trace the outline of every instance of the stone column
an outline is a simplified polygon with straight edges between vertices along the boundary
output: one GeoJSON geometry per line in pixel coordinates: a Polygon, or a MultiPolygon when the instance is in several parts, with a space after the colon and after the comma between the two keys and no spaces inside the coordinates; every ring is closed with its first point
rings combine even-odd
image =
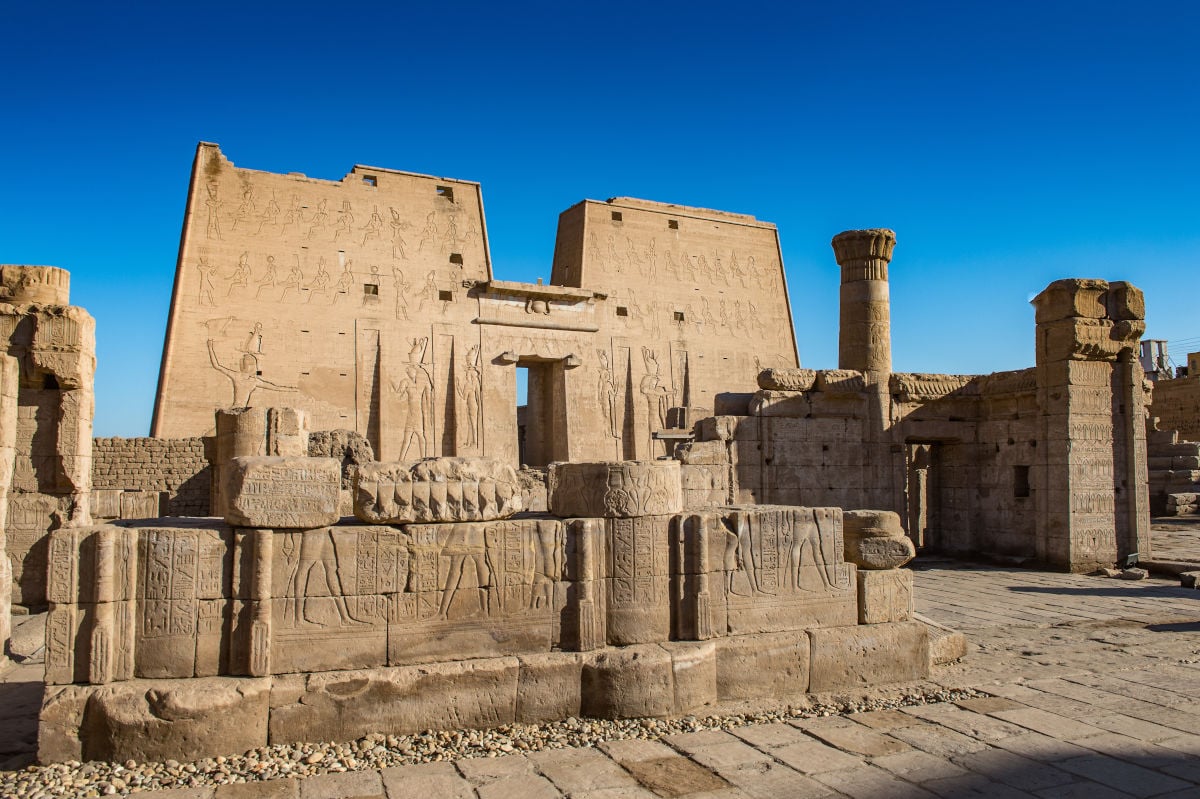
{"type": "Polygon", "coordinates": [[[867,229],[842,232],[833,238],[832,243],[836,259],[841,269],[839,355],[839,368],[861,371],[891,372],[890,321],[888,267],[896,241],[894,232],[887,229],[867,229]]]}
{"type": "Polygon", "coordinates": [[[863,372],[868,409],[863,428],[864,452],[863,471],[864,499],[870,507],[904,512],[905,507],[903,484],[895,476],[904,473],[903,449],[893,452],[890,435],[891,415],[889,380],[891,361],[888,268],[896,242],[895,233],[887,228],[843,231],[832,239],[832,246],[841,271],[839,355],[839,368],[863,372]]]}
{"type": "Polygon", "coordinates": [[[1037,333],[1037,385],[1040,420],[1038,464],[1034,475],[1038,556],[1048,564],[1075,572],[1086,572],[1123,561],[1131,555],[1149,557],[1149,513],[1146,498],[1145,414],[1141,394],[1142,371],[1136,356],[1139,340],[1144,330],[1144,300],[1141,291],[1126,283],[1083,279],[1056,280],[1035,298],[1037,333]]]}

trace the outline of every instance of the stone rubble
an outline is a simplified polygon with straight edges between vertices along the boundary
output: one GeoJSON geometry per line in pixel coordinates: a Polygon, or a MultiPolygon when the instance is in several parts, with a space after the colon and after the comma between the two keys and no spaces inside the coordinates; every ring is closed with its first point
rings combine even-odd
{"type": "Polygon", "coordinates": [[[427,731],[413,735],[368,735],[353,741],[279,745],[253,749],[240,756],[207,758],[187,763],[171,760],[150,763],[128,760],[122,763],[72,761],[0,773],[0,796],[13,799],[50,799],[54,797],[93,797],[131,794],[164,789],[306,777],[319,774],[356,771],[572,747],[589,747],[606,741],[631,739],[658,740],[671,735],[706,730],[723,730],[790,720],[842,715],[988,697],[987,693],[973,689],[941,689],[910,687],[888,695],[831,700],[804,707],[789,706],[763,712],[668,719],[645,718],[606,720],[573,717],[559,722],[537,725],[512,724],[486,730],[470,729],[427,731]]]}

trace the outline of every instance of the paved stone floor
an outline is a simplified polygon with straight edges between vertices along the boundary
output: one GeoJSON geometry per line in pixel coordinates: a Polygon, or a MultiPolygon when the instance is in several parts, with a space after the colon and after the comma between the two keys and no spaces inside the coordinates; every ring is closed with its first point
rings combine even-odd
{"type": "MultiPolygon", "coordinates": [[[[857,799],[1053,797],[1091,799],[1118,797],[1200,797],[1200,593],[1164,579],[1129,581],[919,559],[915,567],[919,613],[966,633],[972,649],[964,661],[936,669],[933,686],[977,688],[993,696],[989,698],[678,735],[660,741],[615,741],[593,749],[570,749],[252,784],[157,792],[160,799],[300,799],[370,797],[396,799],[573,797],[579,799],[794,797],[849,797],[857,799]]],[[[40,690],[40,667],[35,653],[27,664],[7,670],[0,685],[0,751],[0,760],[27,757],[40,690]]],[[[1179,546],[1200,546],[1199,524],[1190,534],[1178,527],[1179,546]]]]}

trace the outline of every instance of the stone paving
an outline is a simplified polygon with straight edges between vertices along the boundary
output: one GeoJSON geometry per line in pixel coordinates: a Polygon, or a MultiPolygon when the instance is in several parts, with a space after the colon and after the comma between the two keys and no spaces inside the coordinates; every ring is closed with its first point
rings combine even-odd
{"type": "MultiPolygon", "coordinates": [[[[577,799],[796,797],[849,797],[856,799],[995,797],[1087,797],[1200,797],[1200,593],[1164,579],[1129,581],[920,559],[915,566],[919,613],[966,633],[972,649],[964,661],[936,669],[932,687],[976,687],[992,697],[677,735],[660,740],[614,740],[596,748],[566,749],[260,783],[159,791],[161,799],[300,799],[370,797],[389,799],[570,797],[577,799]]],[[[0,731],[10,757],[20,757],[19,745],[31,743],[25,718],[37,710],[37,656],[3,674],[0,731]]]]}

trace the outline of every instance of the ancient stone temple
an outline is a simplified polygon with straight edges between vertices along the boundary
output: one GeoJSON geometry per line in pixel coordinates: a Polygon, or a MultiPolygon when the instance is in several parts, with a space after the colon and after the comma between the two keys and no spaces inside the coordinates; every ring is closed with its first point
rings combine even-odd
{"type": "Polygon", "coordinates": [[[581,202],[561,214],[549,286],[496,280],[491,261],[479,184],[358,165],[339,182],[236,168],[213,144],[200,144],[193,168],[152,432],[161,439],[211,435],[217,408],[282,405],[305,411],[314,430],[348,429],[364,435],[382,460],[448,455],[489,457],[537,466],[564,460],[652,458],[671,454],[656,432],[685,428],[712,411],[719,392],[751,390],[761,368],[799,365],[776,229],[750,216],[628,199],[581,202]],[[529,371],[524,450],[518,448],[517,369],[529,371]]]}

